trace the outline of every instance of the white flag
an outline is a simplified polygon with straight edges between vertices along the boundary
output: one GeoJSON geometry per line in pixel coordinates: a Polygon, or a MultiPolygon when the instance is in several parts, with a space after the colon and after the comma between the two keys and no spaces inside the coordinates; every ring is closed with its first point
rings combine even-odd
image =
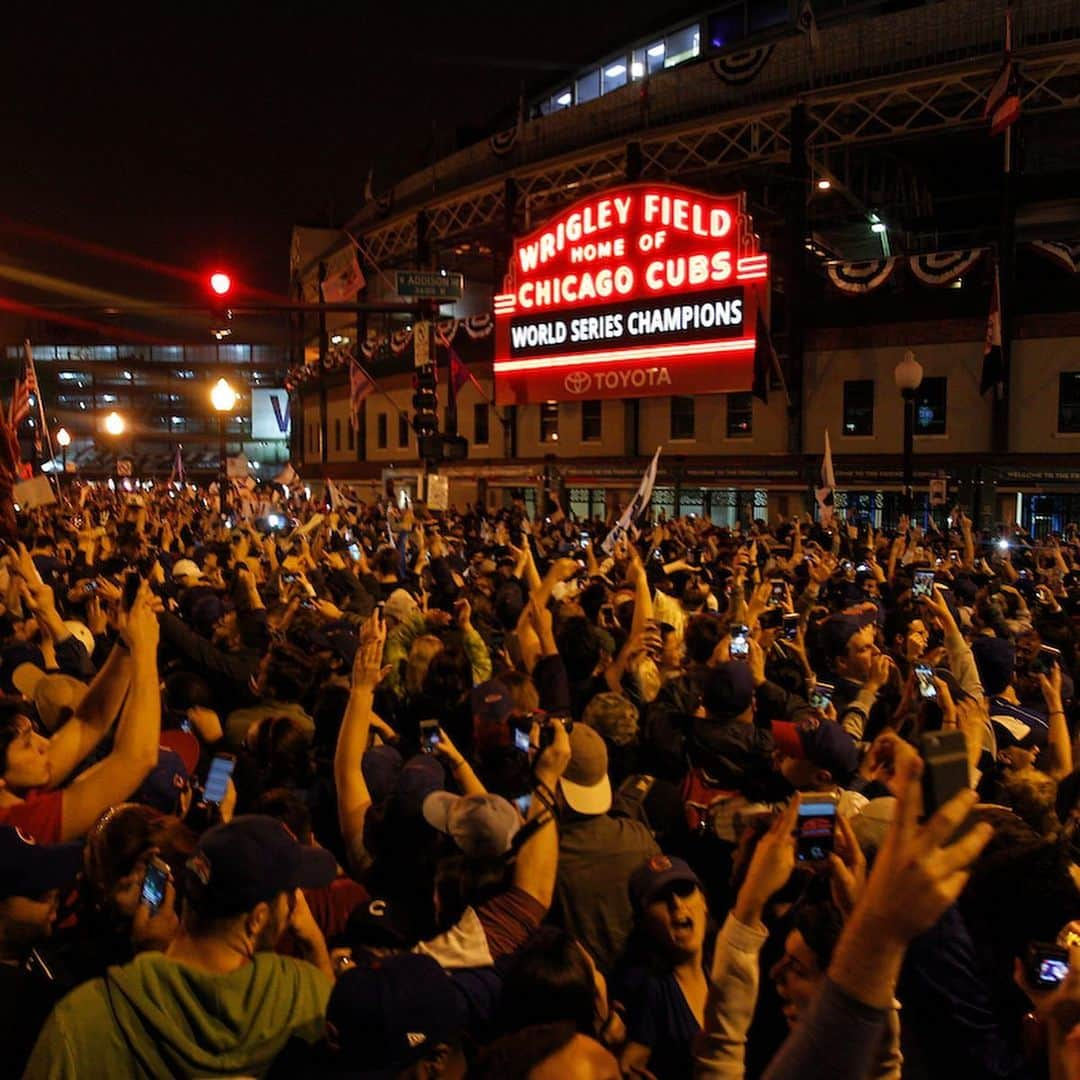
{"type": "Polygon", "coordinates": [[[835,480],[828,429],[825,429],[825,437],[824,454],[821,470],[821,486],[817,488],[815,494],[820,513],[821,523],[827,527],[832,525],[834,512],[834,500],[835,480]]]}
{"type": "Polygon", "coordinates": [[[656,478],[662,447],[658,447],[640,482],[638,490],[630,504],[625,509],[618,522],[605,539],[601,545],[604,552],[609,555],[613,552],[616,544],[621,538],[635,532],[635,522],[649,504],[656,478]]]}
{"type": "Polygon", "coordinates": [[[324,303],[340,303],[354,300],[357,292],[365,286],[365,279],[358,262],[355,248],[351,245],[338,252],[328,260],[326,277],[322,284],[322,295],[324,303]]]}

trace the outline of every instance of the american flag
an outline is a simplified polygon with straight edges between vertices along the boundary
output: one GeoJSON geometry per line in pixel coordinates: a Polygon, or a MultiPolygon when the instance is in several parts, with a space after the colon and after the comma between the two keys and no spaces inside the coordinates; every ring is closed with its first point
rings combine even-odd
{"type": "Polygon", "coordinates": [[[29,417],[31,410],[30,396],[39,394],[32,358],[27,350],[22,373],[16,379],[9,414],[9,424],[15,430],[29,417]]]}
{"type": "Polygon", "coordinates": [[[375,390],[375,383],[367,373],[356,360],[354,356],[349,356],[350,405],[350,422],[354,431],[359,430],[360,422],[360,410],[364,400],[375,390]]]}

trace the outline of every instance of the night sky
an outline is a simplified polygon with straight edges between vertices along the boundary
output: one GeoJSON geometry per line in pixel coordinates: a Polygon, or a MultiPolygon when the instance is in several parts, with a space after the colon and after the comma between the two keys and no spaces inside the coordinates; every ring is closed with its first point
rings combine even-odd
{"type": "Polygon", "coordinates": [[[43,236],[27,237],[27,227],[199,272],[218,261],[234,269],[237,279],[279,293],[286,288],[290,226],[340,224],[358,209],[369,168],[374,167],[375,190],[453,150],[457,139],[471,141],[512,120],[521,88],[538,89],[609,50],[696,10],[688,3],[594,4],[559,1],[532,6],[493,3],[357,5],[352,15],[336,4],[307,5],[301,14],[279,14],[278,6],[210,5],[198,9],[227,14],[195,18],[186,7],[146,5],[128,18],[51,9],[38,16],[5,14],[4,42],[0,48],[0,117],[4,162],[0,175],[0,267],[9,268],[0,290],[40,304],[65,300],[57,294],[12,282],[11,273],[38,272],[147,300],[194,300],[191,284],[88,255],[43,236]]]}

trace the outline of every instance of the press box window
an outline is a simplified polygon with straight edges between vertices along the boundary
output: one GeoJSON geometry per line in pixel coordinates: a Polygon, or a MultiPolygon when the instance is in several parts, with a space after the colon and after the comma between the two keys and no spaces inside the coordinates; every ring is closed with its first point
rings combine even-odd
{"type": "Polygon", "coordinates": [[[490,440],[489,423],[489,409],[486,403],[479,403],[473,405],[473,423],[474,445],[488,445],[490,440]]]}
{"type": "Polygon", "coordinates": [[[874,380],[852,380],[844,382],[843,397],[843,433],[847,436],[873,436],[874,388],[874,380]]]}
{"type": "Polygon", "coordinates": [[[583,401],[582,406],[582,429],[581,436],[582,442],[599,442],[602,438],[602,406],[600,401],[583,401]]]}
{"type": "Polygon", "coordinates": [[[1059,373],[1059,394],[1058,433],[1080,433],[1080,371],[1059,373]]]}
{"type": "Polygon", "coordinates": [[[727,394],[727,422],[726,426],[728,438],[740,438],[753,436],[753,398],[750,392],[727,394]]]}
{"type": "Polygon", "coordinates": [[[697,24],[693,24],[682,29],[669,33],[666,37],[666,51],[664,66],[669,68],[694,58],[700,54],[700,32],[697,24]]]}
{"type": "Polygon", "coordinates": [[[947,430],[947,377],[931,377],[924,378],[915,394],[914,433],[918,435],[945,435],[947,430]]]}
{"type": "Polygon", "coordinates": [[[540,439],[541,443],[557,442],[559,437],[558,428],[558,404],[554,402],[546,402],[540,405],[540,439]]]}
{"type": "Polygon", "coordinates": [[[600,72],[598,68],[579,78],[576,82],[576,102],[581,103],[592,100],[600,96],[600,72]]]}
{"type": "Polygon", "coordinates": [[[380,449],[386,449],[388,445],[388,417],[386,413],[379,413],[377,417],[377,447],[380,449]]]}
{"type": "Polygon", "coordinates": [[[672,439],[691,440],[695,439],[695,400],[691,397],[672,397],[670,403],[670,430],[672,439]]]}

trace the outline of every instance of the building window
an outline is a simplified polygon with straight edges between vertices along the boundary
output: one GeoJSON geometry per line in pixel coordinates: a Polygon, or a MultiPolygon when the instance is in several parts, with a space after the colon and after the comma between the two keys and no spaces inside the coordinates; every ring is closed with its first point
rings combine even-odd
{"type": "Polygon", "coordinates": [[[670,400],[670,430],[672,439],[691,440],[695,439],[695,401],[693,397],[673,396],[670,400]]]}
{"type": "Polygon", "coordinates": [[[576,80],[576,94],[575,99],[577,103],[583,103],[597,98],[600,94],[600,69],[594,69],[576,80]]]}
{"type": "Polygon", "coordinates": [[[1058,428],[1059,433],[1080,433],[1080,371],[1059,373],[1059,395],[1058,428]]]}
{"type": "Polygon", "coordinates": [[[699,27],[696,23],[666,35],[666,50],[664,60],[664,67],[669,68],[690,60],[699,55],[700,49],[700,34],[699,27]]]}
{"type": "Polygon", "coordinates": [[[489,430],[489,406],[485,403],[478,403],[473,406],[473,422],[474,444],[485,446],[489,444],[490,435],[489,430]]]}
{"type": "Polygon", "coordinates": [[[753,433],[753,397],[751,392],[742,392],[727,394],[727,414],[726,429],[728,438],[750,437],[753,433]]]}
{"type": "Polygon", "coordinates": [[[409,437],[410,429],[408,416],[402,412],[398,418],[398,446],[405,449],[409,444],[409,437]]]}
{"type": "Polygon", "coordinates": [[[625,85],[628,79],[627,56],[620,56],[609,61],[602,68],[602,93],[606,94],[625,85]]]}
{"type": "Polygon", "coordinates": [[[918,435],[945,435],[947,430],[947,377],[930,377],[924,379],[915,393],[914,433],[918,435]]]}
{"type": "Polygon", "coordinates": [[[873,436],[874,388],[874,380],[850,380],[843,383],[843,434],[847,436],[873,436]]]}
{"type": "Polygon", "coordinates": [[[341,422],[340,418],[335,418],[334,423],[334,429],[335,451],[341,451],[341,422]]]}
{"type": "Polygon", "coordinates": [[[666,49],[664,41],[660,40],[634,50],[632,55],[631,72],[632,77],[636,79],[663,69],[666,49]]]}
{"type": "Polygon", "coordinates": [[[384,412],[380,412],[377,417],[377,447],[385,450],[388,446],[388,415],[384,412]]]}
{"type": "Polygon", "coordinates": [[[347,449],[351,451],[355,450],[355,432],[354,425],[351,418],[347,428],[347,449]]]}
{"type": "Polygon", "coordinates": [[[554,402],[545,402],[540,405],[540,439],[541,443],[557,442],[559,438],[558,427],[558,404],[554,402]]]}
{"type": "Polygon", "coordinates": [[[602,402],[598,401],[583,401],[582,406],[582,431],[581,436],[582,442],[599,442],[602,438],[602,402]]]}

